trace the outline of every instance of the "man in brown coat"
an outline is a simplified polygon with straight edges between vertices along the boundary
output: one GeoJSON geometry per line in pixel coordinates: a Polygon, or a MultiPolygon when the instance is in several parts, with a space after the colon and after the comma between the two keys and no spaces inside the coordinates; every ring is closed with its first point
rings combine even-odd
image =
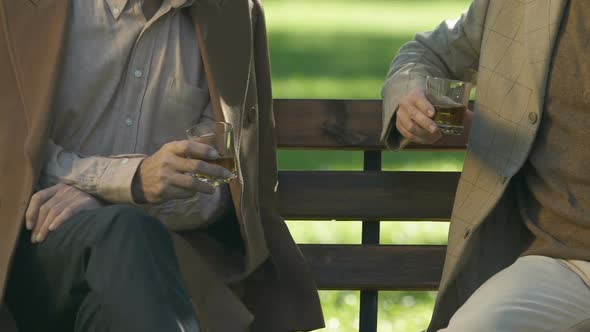
{"type": "Polygon", "coordinates": [[[324,325],[312,276],[277,210],[277,176],[271,90],[265,22],[260,2],[251,0],[0,0],[0,283],[4,302],[22,331],[278,331],[312,330],[324,325]],[[188,174],[194,173],[229,179],[229,172],[211,162],[220,157],[215,149],[186,139],[184,131],[194,124],[220,120],[233,124],[238,178],[216,189],[188,174]]]}
{"type": "Polygon", "coordinates": [[[425,76],[447,77],[477,83],[477,93],[466,158],[453,209],[446,260],[433,319],[428,331],[519,331],[590,331],[590,184],[589,179],[590,139],[590,65],[588,61],[590,2],[583,0],[475,0],[468,11],[457,21],[445,22],[432,32],[420,34],[403,48],[394,62],[384,90],[384,138],[392,149],[400,146],[402,136],[419,143],[433,143],[442,136],[432,119],[435,110],[424,95],[425,76]]]}

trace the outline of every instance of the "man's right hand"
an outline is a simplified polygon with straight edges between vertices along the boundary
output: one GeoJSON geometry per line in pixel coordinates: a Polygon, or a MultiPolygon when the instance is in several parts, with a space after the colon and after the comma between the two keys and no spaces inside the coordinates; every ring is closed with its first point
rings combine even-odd
{"type": "Polygon", "coordinates": [[[175,199],[191,198],[196,192],[212,194],[216,191],[214,187],[199,180],[191,174],[197,174],[226,179],[232,177],[232,173],[222,167],[206,162],[219,159],[219,154],[215,149],[208,145],[194,141],[185,140],[167,143],[157,152],[142,162],[133,180],[133,195],[136,203],[147,203],[156,204],[175,199]]]}
{"type": "Polygon", "coordinates": [[[430,144],[434,143],[442,138],[442,133],[436,124],[432,119],[435,114],[435,110],[433,106],[427,99],[422,90],[417,90],[410,94],[400,100],[399,107],[396,118],[396,127],[401,134],[409,141],[424,144],[430,144]]]}

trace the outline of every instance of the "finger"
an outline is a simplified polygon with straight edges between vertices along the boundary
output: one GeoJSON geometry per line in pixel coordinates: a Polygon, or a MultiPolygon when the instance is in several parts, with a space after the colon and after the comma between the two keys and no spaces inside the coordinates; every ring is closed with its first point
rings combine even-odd
{"type": "Polygon", "coordinates": [[[42,190],[36,193],[32,196],[27,209],[25,216],[26,224],[26,228],[31,231],[34,228],[38,218],[39,214],[40,207],[55,195],[58,190],[58,186],[52,186],[52,187],[42,190]]]}
{"type": "Polygon", "coordinates": [[[414,108],[412,112],[412,119],[418,126],[426,131],[431,134],[435,134],[438,129],[438,127],[435,122],[421,111],[416,108],[414,108]]]}
{"type": "Polygon", "coordinates": [[[425,96],[423,92],[419,92],[416,96],[414,100],[414,105],[424,114],[431,118],[435,116],[435,111],[434,107],[428,100],[425,96]]]}
{"type": "MultiPolygon", "coordinates": [[[[401,127],[402,127],[408,132],[412,133],[414,137],[419,137],[425,139],[426,139],[432,134],[426,130],[419,125],[416,121],[411,118],[407,117],[400,117],[399,119],[401,127]]],[[[419,111],[415,110],[414,113],[420,113],[419,111]]]]}
{"type": "Polygon", "coordinates": [[[195,195],[195,191],[182,188],[178,187],[170,187],[168,190],[166,198],[165,202],[166,201],[180,199],[184,200],[187,199],[193,198],[195,195]]]}
{"type": "Polygon", "coordinates": [[[223,167],[200,160],[181,158],[176,158],[173,162],[178,172],[183,173],[198,174],[213,177],[215,178],[228,179],[234,176],[230,171],[223,167]]]}
{"type": "Polygon", "coordinates": [[[199,180],[198,178],[192,175],[186,174],[182,174],[178,173],[171,177],[171,184],[179,188],[192,191],[194,196],[194,192],[197,192],[207,194],[212,194],[215,192],[215,188],[212,186],[199,180]]]}
{"type": "Polygon", "coordinates": [[[43,242],[46,238],[50,230],[50,227],[57,217],[65,212],[68,213],[72,213],[67,211],[71,210],[69,207],[73,202],[73,200],[67,200],[65,201],[60,201],[58,204],[54,205],[43,222],[40,226],[38,230],[35,238],[35,242],[38,243],[43,242]]]}
{"type": "Polygon", "coordinates": [[[37,221],[33,230],[31,240],[34,243],[38,243],[37,239],[39,235],[40,230],[44,225],[48,215],[50,214],[53,209],[53,207],[57,205],[60,201],[57,195],[55,195],[42,205],[39,210],[39,215],[37,221]]]}
{"type": "Polygon", "coordinates": [[[174,142],[167,144],[167,148],[169,148],[172,153],[180,157],[187,158],[200,159],[217,160],[220,156],[217,150],[209,145],[195,141],[191,140],[180,141],[174,142]]]}
{"type": "Polygon", "coordinates": [[[62,209],[60,213],[51,221],[47,221],[47,224],[49,224],[48,231],[54,231],[60,227],[63,223],[73,217],[83,209],[85,202],[81,202],[83,203],[73,206],[73,204],[62,209]]]}
{"type": "Polygon", "coordinates": [[[402,126],[398,127],[399,132],[408,140],[404,144],[407,145],[411,142],[414,142],[422,144],[429,144],[426,140],[422,138],[417,136],[410,132],[402,126]]]}

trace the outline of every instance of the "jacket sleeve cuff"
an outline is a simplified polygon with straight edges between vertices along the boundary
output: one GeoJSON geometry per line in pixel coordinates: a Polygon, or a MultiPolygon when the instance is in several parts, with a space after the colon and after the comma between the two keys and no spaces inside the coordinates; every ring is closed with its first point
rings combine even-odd
{"type": "Polygon", "coordinates": [[[113,203],[134,204],[134,201],[132,193],[132,184],[134,176],[145,156],[132,155],[134,156],[120,156],[109,158],[109,161],[104,171],[98,180],[97,187],[97,192],[99,197],[108,202],[113,203]]]}
{"type": "Polygon", "coordinates": [[[383,129],[381,135],[382,142],[391,150],[398,150],[401,148],[403,139],[402,135],[398,132],[395,125],[396,119],[396,114],[399,108],[399,103],[401,99],[418,88],[423,88],[425,83],[425,75],[411,74],[407,74],[401,75],[395,75],[388,80],[385,85],[382,92],[383,98],[383,129]]]}

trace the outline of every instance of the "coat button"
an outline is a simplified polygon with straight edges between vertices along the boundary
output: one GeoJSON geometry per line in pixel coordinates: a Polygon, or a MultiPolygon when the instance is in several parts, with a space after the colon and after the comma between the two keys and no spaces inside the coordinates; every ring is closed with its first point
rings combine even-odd
{"type": "Polygon", "coordinates": [[[257,121],[257,108],[255,107],[251,107],[248,111],[247,116],[248,122],[252,124],[256,123],[257,121]]]}
{"type": "Polygon", "coordinates": [[[536,124],[538,120],[538,115],[534,112],[530,112],[528,115],[528,119],[531,124],[536,124]]]}

